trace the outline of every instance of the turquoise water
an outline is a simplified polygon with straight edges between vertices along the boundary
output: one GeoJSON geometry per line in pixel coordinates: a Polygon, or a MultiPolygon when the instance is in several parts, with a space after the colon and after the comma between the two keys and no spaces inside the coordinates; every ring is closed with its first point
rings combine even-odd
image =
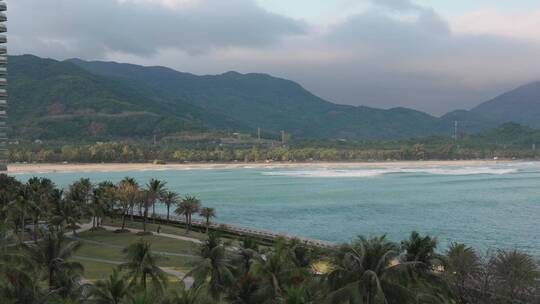
{"type": "MultiPolygon", "coordinates": [[[[350,241],[357,235],[373,236],[384,234],[396,241],[406,238],[412,230],[433,235],[439,239],[442,250],[452,241],[467,243],[483,250],[498,248],[520,249],[540,257],[540,163],[526,162],[470,166],[436,166],[402,167],[395,165],[372,168],[357,167],[344,169],[312,168],[254,168],[230,169],[156,170],[106,173],[100,172],[58,173],[36,174],[50,178],[60,186],[65,186],[81,177],[88,177],[97,182],[105,180],[119,181],[126,176],[131,176],[144,183],[151,178],[163,179],[171,190],[200,197],[204,205],[217,208],[219,222],[235,224],[336,242],[350,241]]],[[[32,175],[20,174],[18,179],[25,180],[32,175]]]]}

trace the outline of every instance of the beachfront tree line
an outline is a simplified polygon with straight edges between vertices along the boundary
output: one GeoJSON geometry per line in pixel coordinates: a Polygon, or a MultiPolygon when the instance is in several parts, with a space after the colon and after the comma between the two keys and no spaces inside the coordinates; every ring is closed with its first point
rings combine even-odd
{"type": "MultiPolygon", "coordinates": [[[[176,194],[167,190],[164,182],[152,180],[142,187],[134,179],[126,178],[117,184],[106,182],[94,185],[87,179],[81,179],[64,190],[59,189],[48,179],[34,178],[22,183],[11,177],[0,174],[0,303],[176,303],[180,304],[229,303],[283,303],[290,304],[325,303],[336,304],[423,303],[540,303],[540,269],[533,257],[515,250],[494,252],[482,256],[474,249],[463,244],[453,244],[443,252],[438,252],[436,239],[413,232],[409,239],[397,244],[384,237],[368,238],[361,237],[350,243],[331,248],[314,247],[297,240],[277,239],[271,246],[258,243],[252,238],[224,242],[217,232],[210,232],[199,248],[199,258],[186,276],[192,278],[185,283],[171,283],[158,263],[162,257],[153,251],[151,245],[142,239],[124,249],[124,261],[107,279],[90,284],[84,280],[84,268],[72,258],[81,244],[71,237],[83,223],[91,223],[91,230],[99,230],[105,218],[113,217],[119,233],[125,230],[126,223],[133,216],[141,217],[143,224],[154,219],[155,204],[162,202],[175,213],[183,216],[189,230],[192,215],[199,213],[208,225],[216,210],[201,207],[198,199],[187,196],[182,199],[176,194]]],[[[168,216],[159,222],[169,221],[168,216]]]]}
{"type": "Polygon", "coordinates": [[[540,150],[483,147],[475,148],[466,148],[453,144],[432,145],[416,144],[404,145],[400,147],[358,148],[345,147],[341,148],[329,147],[255,147],[251,148],[237,147],[180,148],[118,143],[105,143],[92,145],[67,145],[60,147],[14,147],[10,149],[10,162],[17,162],[100,162],[147,162],[157,160],[172,162],[244,162],[281,161],[357,161],[382,160],[475,159],[491,159],[495,157],[504,158],[533,159],[540,158],[540,150]]]}

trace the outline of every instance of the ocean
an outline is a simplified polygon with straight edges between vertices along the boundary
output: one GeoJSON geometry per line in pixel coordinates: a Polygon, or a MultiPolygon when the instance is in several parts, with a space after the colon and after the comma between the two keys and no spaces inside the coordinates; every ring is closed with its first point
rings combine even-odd
{"type": "MultiPolygon", "coordinates": [[[[444,251],[451,242],[462,242],[485,252],[500,249],[520,249],[540,258],[540,162],[512,162],[508,163],[484,163],[476,165],[427,165],[423,164],[402,166],[395,164],[382,165],[378,167],[302,167],[287,168],[251,166],[232,169],[153,170],[120,172],[61,172],[37,174],[16,174],[17,178],[24,181],[32,176],[42,176],[50,178],[61,188],[82,177],[88,177],[94,182],[109,180],[117,182],[126,176],[135,177],[142,185],[152,177],[166,181],[169,189],[184,195],[188,194],[201,198],[203,205],[216,208],[218,216],[216,221],[335,242],[348,242],[360,235],[369,237],[386,234],[389,239],[400,242],[414,230],[437,237],[440,251],[444,251]]],[[[159,210],[164,212],[165,208],[160,205],[159,210]]]]}

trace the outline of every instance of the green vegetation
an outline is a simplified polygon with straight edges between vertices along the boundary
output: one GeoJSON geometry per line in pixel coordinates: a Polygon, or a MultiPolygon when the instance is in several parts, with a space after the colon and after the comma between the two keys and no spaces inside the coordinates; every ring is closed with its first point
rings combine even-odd
{"type": "Polygon", "coordinates": [[[156,145],[145,143],[114,142],[86,145],[43,145],[39,144],[14,146],[10,152],[11,162],[150,162],[156,159],[174,163],[193,162],[252,162],[275,161],[355,161],[388,160],[467,159],[491,159],[495,157],[501,158],[540,159],[540,131],[515,124],[510,123],[493,130],[474,135],[460,134],[457,140],[449,137],[434,137],[388,142],[333,141],[323,140],[302,140],[292,141],[286,146],[266,144],[245,144],[224,145],[216,139],[212,140],[207,139],[195,142],[160,142],[156,145]]]}
{"type": "MultiPolygon", "coordinates": [[[[540,267],[533,257],[515,250],[499,251],[483,256],[474,249],[463,244],[452,244],[447,250],[439,251],[436,238],[412,232],[410,238],[398,244],[383,236],[370,238],[359,237],[350,243],[328,248],[315,247],[294,239],[275,239],[270,246],[259,245],[254,239],[246,237],[229,246],[220,236],[221,231],[202,233],[189,231],[163,220],[146,219],[153,203],[172,197],[162,181],[152,180],[143,188],[128,177],[116,185],[107,181],[94,186],[87,178],[76,181],[63,192],[47,179],[33,178],[23,184],[11,177],[0,174],[0,303],[111,303],[124,304],[147,303],[190,303],[194,304],[257,303],[403,304],[453,303],[498,304],[527,304],[540,302],[540,267]],[[138,215],[139,221],[131,221],[131,211],[138,215]],[[138,227],[137,233],[125,230],[131,227],[138,227]],[[77,231],[79,225],[91,229],[77,231]],[[158,228],[165,235],[153,234],[158,228]],[[188,242],[186,236],[197,238],[188,242]],[[107,225],[114,225],[120,229],[112,229],[107,225]]],[[[209,220],[217,211],[203,207],[194,196],[176,200],[174,207],[186,218],[187,229],[192,214],[198,213],[209,220]]]]}

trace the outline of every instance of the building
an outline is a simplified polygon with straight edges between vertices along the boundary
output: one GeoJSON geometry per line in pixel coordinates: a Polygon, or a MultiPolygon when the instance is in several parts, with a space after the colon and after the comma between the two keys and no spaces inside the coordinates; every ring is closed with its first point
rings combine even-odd
{"type": "Polygon", "coordinates": [[[7,116],[8,118],[7,109],[8,104],[7,81],[7,49],[6,45],[7,41],[7,35],[6,37],[7,28],[5,24],[7,20],[6,12],[7,8],[6,3],[0,0],[0,171],[7,171],[7,165],[9,156],[8,151],[8,133],[7,116]]]}

